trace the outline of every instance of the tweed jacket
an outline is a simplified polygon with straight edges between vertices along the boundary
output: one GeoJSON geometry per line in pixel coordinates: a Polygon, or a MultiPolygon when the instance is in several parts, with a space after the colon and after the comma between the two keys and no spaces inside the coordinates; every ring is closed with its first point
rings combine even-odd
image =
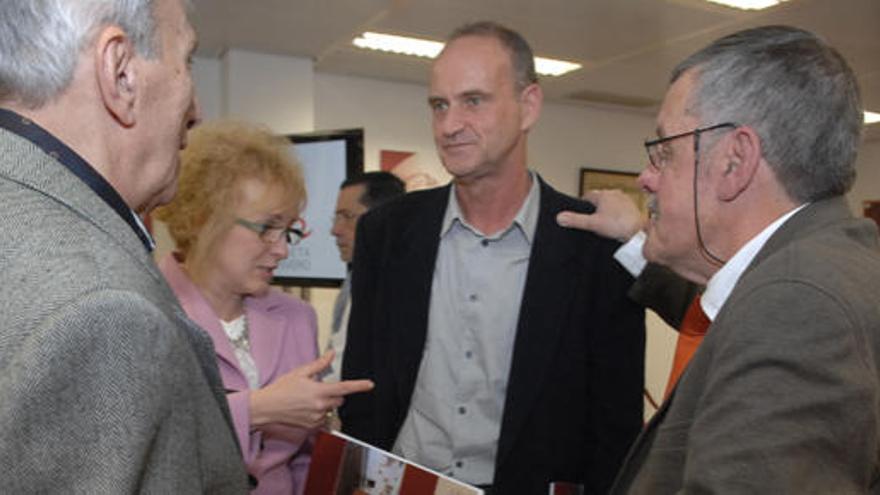
{"type": "Polygon", "coordinates": [[[880,253],[876,225],[864,219],[853,219],[842,197],[812,203],[794,215],[771,236],[736,284],[673,392],[637,440],[611,493],[663,494],[689,493],[857,494],[878,492],[880,437],[880,253]]]}
{"type": "MultiPolygon", "coordinates": [[[[278,425],[271,425],[258,429],[252,428],[250,418],[250,391],[246,377],[240,367],[233,348],[221,325],[217,315],[171,254],[160,262],[159,267],[189,317],[203,328],[212,339],[220,372],[227,395],[235,428],[249,473],[257,479],[258,485],[253,495],[303,493],[310,457],[312,435],[308,430],[278,425]]],[[[314,309],[304,302],[274,290],[263,296],[244,300],[252,356],[258,369],[260,387],[265,386],[298,366],[308,363],[317,357],[317,322],[314,309]]]]}
{"type": "Polygon", "coordinates": [[[209,337],[187,318],[136,234],[119,215],[62,165],[27,140],[0,129],[0,289],[0,467],[0,491],[7,493],[245,493],[247,479],[233,431],[209,337]]]}
{"type": "MultiPolygon", "coordinates": [[[[511,305],[521,304],[501,426],[493,485],[496,493],[546,494],[550,480],[583,483],[590,494],[606,491],[626,451],[641,427],[644,349],[644,311],[625,295],[633,280],[611,257],[618,244],[590,233],[560,228],[554,218],[561,210],[592,211],[592,205],[562,195],[541,181],[539,216],[521,301],[510,301],[511,305]]],[[[371,393],[348,397],[340,412],[345,432],[390,450],[408,411],[425,344],[433,274],[443,218],[451,187],[447,187],[412,193],[369,212],[359,219],[352,282],[352,304],[347,345],[343,361],[344,378],[370,378],[377,384],[371,393]]]]}

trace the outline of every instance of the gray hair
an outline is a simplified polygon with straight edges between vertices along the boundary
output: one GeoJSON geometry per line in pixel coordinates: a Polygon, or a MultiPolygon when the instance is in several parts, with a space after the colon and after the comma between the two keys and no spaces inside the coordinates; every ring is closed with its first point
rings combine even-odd
{"type": "Polygon", "coordinates": [[[535,69],[533,52],[526,40],[517,32],[498,23],[490,21],[481,21],[464,25],[456,29],[447,39],[447,43],[466,36],[477,36],[493,38],[499,41],[509,52],[514,73],[516,88],[520,91],[530,85],[538,82],[537,74],[535,69]]]}
{"type": "Polygon", "coordinates": [[[738,32],[720,39],[686,59],[673,70],[672,83],[692,68],[697,85],[688,106],[706,126],[730,121],[753,128],[760,137],[764,156],[788,195],[795,201],[806,202],[844,194],[849,190],[855,179],[855,161],[861,137],[863,116],[858,86],[853,72],[841,55],[823,40],[808,31],[786,26],[766,26],[738,32]]]}
{"type": "Polygon", "coordinates": [[[155,35],[156,22],[154,8],[155,0],[3,0],[0,4],[0,101],[13,100],[31,108],[40,108],[64,91],[71,81],[81,51],[91,43],[99,28],[109,25],[118,25],[129,36],[137,53],[146,58],[155,58],[161,51],[155,35]]]}

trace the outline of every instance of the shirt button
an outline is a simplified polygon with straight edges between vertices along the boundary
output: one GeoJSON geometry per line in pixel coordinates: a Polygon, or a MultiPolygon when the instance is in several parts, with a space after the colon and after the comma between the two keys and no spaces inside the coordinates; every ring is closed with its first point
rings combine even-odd
{"type": "Polygon", "coordinates": [[[484,239],[481,241],[481,245],[484,247],[487,247],[489,245],[490,241],[488,239],[484,239]]]}
{"type": "Polygon", "coordinates": [[[472,352],[470,351],[466,351],[465,353],[465,357],[468,359],[472,358],[472,352]]]}
{"type": "Polygon", "coordinates": [[[475,302],[479,299],[478,298],[477,294],[473,294],[469,295],[469,299],[471,302],[475,302]]]}
{"type": "Polygon", "coordinates": [[[463,407],[459,407],[458,412],[463,415],[466,413],[466,408],[462,406],[463,407]]]}
{"type": "Polygon", "coordinates": [[[463,466],[463,462],[461,461],[456,461],[455,466],[458,468],[462,468],[463,466]]]}

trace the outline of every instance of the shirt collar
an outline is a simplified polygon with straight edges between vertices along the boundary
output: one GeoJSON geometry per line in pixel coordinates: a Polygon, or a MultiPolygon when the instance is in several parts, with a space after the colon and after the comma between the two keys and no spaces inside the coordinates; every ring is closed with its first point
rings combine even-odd
{"type": "Polygon", "coordinates": [[[71,172],[90,188],[128,224],[139,238],[149,253],[155,248],[155,243],[138,215],[127,205],[117,191],[90,165],[78,154],[46,130],[31,120],[7,109],[0,108],[0,127],[29,141],[42,150],[71,172]]]}
{"type": "Polygon", "coordinates": [[[742,247],[737,252],[722,268],[711,277],[701,298],[701,307],[709,319],[713,321],[731,293],[738,280],[767,241],[788,219],[808,204],[802,204],[778,218],[742,247]]]}
{"type": "MultiPolygon", "coordinates": [[[[531,244],[536,230],[540,198],[540,187],[537,175],[533,171],[528,171],[531,182],[529,192],[519,209],[510,226],[500,231],[495,237],[499,237],[510,230],[513,226],[517,226],[522,232],[527,242],[531,244]]],[[[478,235],[485,237],[485,234],[467,223],[463,216],[455,193],[456,187],[453,182],[449,192],[449,199],[444,216],[440,233],[440,237],[444,237],[456,222],[478,235]]]]}

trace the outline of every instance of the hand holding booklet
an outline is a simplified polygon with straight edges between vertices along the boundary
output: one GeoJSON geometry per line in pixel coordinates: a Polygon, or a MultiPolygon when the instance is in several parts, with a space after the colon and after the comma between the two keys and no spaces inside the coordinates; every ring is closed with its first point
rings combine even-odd
{"type": "Polygon", "coordinates": [[[483,495],[484,491],[336,431],[320,431],[317,436],[305,488],[304,495],[483,495]]]}

